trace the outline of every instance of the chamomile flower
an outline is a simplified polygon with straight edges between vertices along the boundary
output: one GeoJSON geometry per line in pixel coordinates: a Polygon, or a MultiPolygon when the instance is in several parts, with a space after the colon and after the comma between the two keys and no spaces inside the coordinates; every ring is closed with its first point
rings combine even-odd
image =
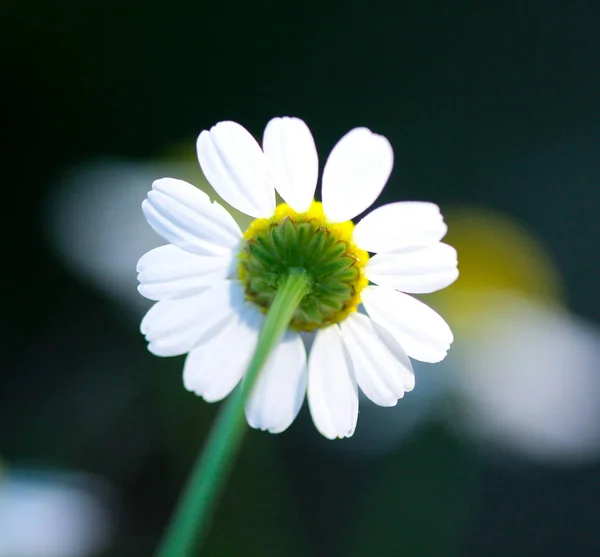
{"type": "Polygon", "coordinates": [[[354,225],[351,220],[373,204],[388,180],[393,164],[393,151],[387,139],[364,128],[353,129],[337,143],[326,162],[322,178],[322,203],[313,200],[318,178],[318,157],[313,138],[304,121],[294,118],[274,118],[265,129],[262,149],[252,135],[239,124],[227,120],[200,134],[197,143],[199,161],[206,178],[225,202],[255,219],[244,233],[225,209],[191,184],[171,178],[157,179],[142,206],[147,222],[170,244],[148,252],[138,263],[140,294],[157,301],[140,324],[151,352],[159,356],[187,355],[183,374],[185,387],[211,402],[225,398],[241,380],[256,346],[259,332],[280,283],[293,270],[304,269],[310,286],[294,314],[287,332],[272,352],[253,389],[245,409],[249,425],[278,434],[292,424],[306,396],[316,428],[327,438],[352,436],[358,418],[358,388],[377,405],[392,406],[416,384],[409,357],[430,363],[443,360],[453,340],[451,329],[435,311],[408,294],[430,293],[450,285],[458,276],[456,250],[440,241],[448,230],[436,204],[421,202],[400,202],[381,206],[354,225]],[[315,335],[309,356],[300,333],[315,335]],[[276,206],[275,190],[285,202],[276,206]]]}

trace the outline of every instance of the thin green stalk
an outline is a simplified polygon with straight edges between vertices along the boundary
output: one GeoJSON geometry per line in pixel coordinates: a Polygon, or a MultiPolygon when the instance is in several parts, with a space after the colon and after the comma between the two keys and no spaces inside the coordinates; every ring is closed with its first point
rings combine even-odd
{"type": "Polygon", "coordinates": [[[296,309],[309,288],[305,271],[299,268],[291,272],[280,284],[260,334],[255,352],[249,365],[242,386],[234,391],[222,408],[206,443],[204,451],[198,456],[192,473],[167,531],[157,552],[157,557],[189,557],[194,555],[207,529],[217,499],[227,478],[245,431],[244,405],[269,354],[279,341],[287,328],[296,309]]]}

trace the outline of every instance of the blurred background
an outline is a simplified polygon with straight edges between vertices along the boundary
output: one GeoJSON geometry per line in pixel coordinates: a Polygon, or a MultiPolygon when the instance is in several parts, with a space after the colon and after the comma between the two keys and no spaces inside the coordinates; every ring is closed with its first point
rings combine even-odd
{"type": "Polygon", "coordinates": [[[467,2],[249,1],[178,3],[115,1],[93,3],[28,1],[5,4],[1,21],[4,165],[0,406],[0,557],[150,556],[218,409],[184,390],[181,378],[183,360],[151,357],[137,328],[149,303],[136,293],[135,261],[147,250],[163,243],[144,221],[139,206],[154,179],[173,175],[206,188],[194,157],[196,134],[224,118],[239,121],[260,140],[266,121],[277,115],[301,116],[313,130],[322,163],[338,138],[352,127],[366,126],[389,137],[396,153],[395,169],[380,202],[426,200],[440,204],[450,228],[447,241],[458,249],[461,278],[444,292],[426,297],[451,323],[457,338],[448,358],[440,365],[416,365],[417,387],[393,409],[381,409],[362,399],[357,433],[351,440],[328,442],[313,429],[306,407],[290,429],[278,437],[250,430],[218,511],[205,555],[374,556],[593,556],[600,555],[600,307],[598,241],[600,233],[600,4],[593,2],[467,2]]]}

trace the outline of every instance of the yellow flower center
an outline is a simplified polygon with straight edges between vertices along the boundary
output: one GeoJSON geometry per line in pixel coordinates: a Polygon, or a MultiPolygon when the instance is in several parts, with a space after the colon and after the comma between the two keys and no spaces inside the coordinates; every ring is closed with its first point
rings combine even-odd
{"type": "Polygon", "coordinates": [[[369,283],[364,274],[364,267],[369,258],[368,254],[353,244],[352,237],[354,226],[352,222],[330,223],[326,220],[321,203],[314,201],[306,213],[297,213],[285,203],[279,205],[271,219],[256,219],[245,232],[243,245],[239,255],[238,275],[245,285],[246,297],[266,312],[271,304],[281,280],[293,269],[304,268],[309,278],[309,289],[293,316],[290,326],[296,330],[312,331],[341,321],[358,308],[361,290],[369,283]]]}

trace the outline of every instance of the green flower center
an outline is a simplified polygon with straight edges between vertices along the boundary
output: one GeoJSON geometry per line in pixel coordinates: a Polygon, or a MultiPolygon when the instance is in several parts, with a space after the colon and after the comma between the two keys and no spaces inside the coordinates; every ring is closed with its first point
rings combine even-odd
{"type": "Polygon", "coordinates": [[[324,216],[321,203],[314,202],[306,213],[296,213],[286,204],[279,205],[272,219],[256,219],[244,234],[244,241],[239,257],[238,272],[244,285],[247,299],[265,311],[269,309],[281,281],[289,274],[290,270],[301,268],[305,270],[309,279],[309,290],[294,313],[290,326],[298,331],[312,331],[341,321],[350,313],[355,311],[360,301],[360,292],[368,283],[362,270],[368,259],[368,254],[354,245],[351,240],[353,225],[351,221],[340,223],[328,223],[324,216]]]}

